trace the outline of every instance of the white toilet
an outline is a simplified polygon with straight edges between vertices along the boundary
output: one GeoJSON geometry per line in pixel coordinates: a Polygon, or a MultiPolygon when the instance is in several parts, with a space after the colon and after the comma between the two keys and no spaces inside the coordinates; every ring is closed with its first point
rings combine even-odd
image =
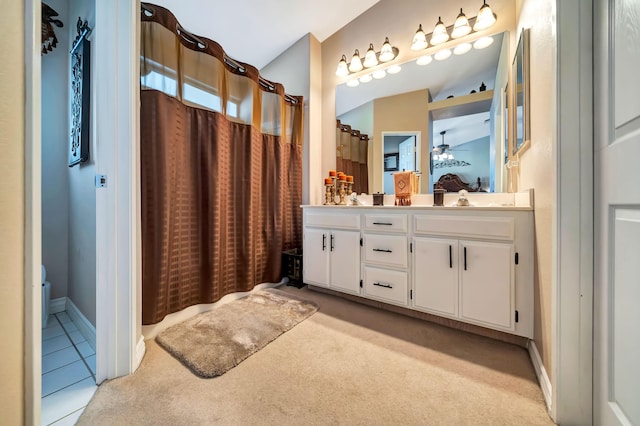
{"type": "Polygon", "coordinates": [[[46,281],[46,269],[44,265],[42,265],[42,274],[41,278],[42,286],[42,328],[46,328],[47,326],[49,315],[50,293],[51,286],[50,282],[46,281]]]}

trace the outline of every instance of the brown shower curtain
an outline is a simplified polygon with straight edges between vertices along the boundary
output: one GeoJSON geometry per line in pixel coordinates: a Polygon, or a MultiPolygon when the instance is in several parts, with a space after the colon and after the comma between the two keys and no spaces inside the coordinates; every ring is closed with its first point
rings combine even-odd
{"type": "Polygon", "coordinates": [[[369,137],[347,124],[343,124],[340,120],[336,120],[337,125],[336,130],[336,166],[337,170],[342,171],[348,175],[352,175],[354,178],[353,192],[359,194],[364,193],[368,193],[368,149],[369,137]]]}
{"type": "Polygon", "coordinates": [[[169,11],[161,7],[142,3],[141,51],[141,148],[143,285],[143,324],[159,323],[166,315],[195,304],[215,302],[228,293],[251,290],[256,284],[281,281],[281,256],[283,250],[300,246],[302,241],[301,210],[303,98],[285,95],[283,86],[262,79],[255,68],[228,58],[220,46],[210,40],[187,33],[169,11]]]}

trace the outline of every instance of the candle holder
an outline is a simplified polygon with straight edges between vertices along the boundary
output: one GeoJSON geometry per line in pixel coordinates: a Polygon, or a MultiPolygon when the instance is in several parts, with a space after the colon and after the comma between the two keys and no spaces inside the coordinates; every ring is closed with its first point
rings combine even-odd
{"type": "Polygon", "coordinates": [[[334,184],[332,183],[330,184],[325,184],[325,201],[324,205],[335,205],[334,184]]]}
{"type": "Polygon", "coordinates": [[[339,190],[339,200],[338,204],[341,205],[346,205],[345,198],[346,191],[345,190],[346,185],[346,181],[342,180],[338,182],[339,190]]]}
{"type": "Polygon", "coordinates": [[[332,180],[331,191],[331,201],[332,201],[331,205],[335,205],[337,204],[336,199],[337,194],[338,196],[337,176],[329,176],[332,180]]]}

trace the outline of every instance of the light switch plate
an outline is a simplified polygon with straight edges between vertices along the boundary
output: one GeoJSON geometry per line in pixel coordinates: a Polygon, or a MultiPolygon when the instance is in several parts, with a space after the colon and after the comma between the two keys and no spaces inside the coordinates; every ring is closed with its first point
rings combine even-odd
{"type": "Polygon", "coordinates": [[[98,188],[102,188],[107,187],[107,179],[106,175],[100,175],[100,174],[95,176],[95,186],[98,188]]]}

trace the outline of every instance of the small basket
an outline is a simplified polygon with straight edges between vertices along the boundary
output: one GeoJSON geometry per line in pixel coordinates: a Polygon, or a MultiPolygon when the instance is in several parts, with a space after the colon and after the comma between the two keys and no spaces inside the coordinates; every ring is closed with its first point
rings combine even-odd
{"type": "Polygon", "coordinates": [[[294,285],[299,288],[303,286],[303,260],[302,249],[298,248],[287,250],[282,252],[282,266],[283,276],[289,279],[288,285],[294,285]]]}

